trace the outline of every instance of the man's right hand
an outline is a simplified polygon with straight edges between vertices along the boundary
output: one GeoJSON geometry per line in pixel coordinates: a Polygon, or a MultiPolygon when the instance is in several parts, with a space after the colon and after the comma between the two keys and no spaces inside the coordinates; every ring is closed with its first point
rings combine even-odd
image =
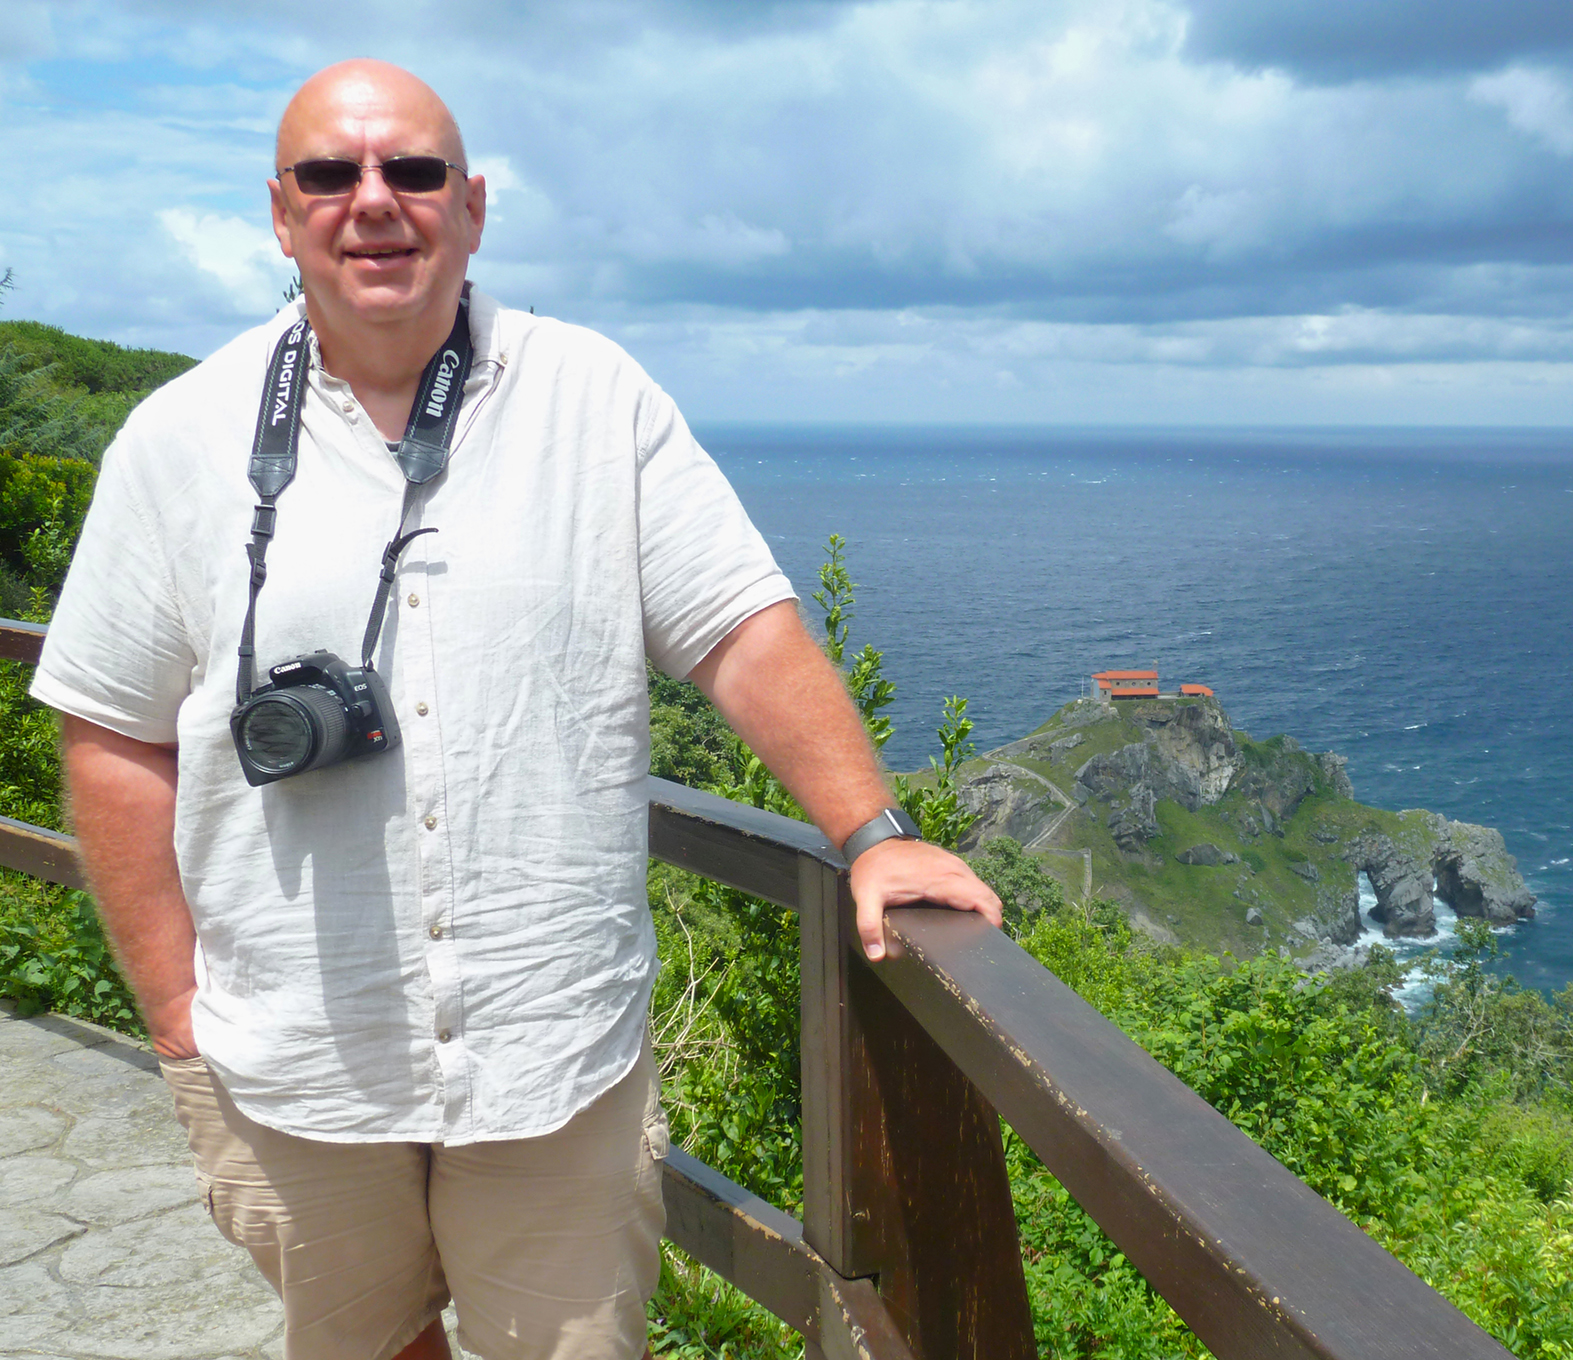
{"type": "Polygon", "coordinates": [[[193,986],[187,991],[160,1004],[145,1007],[143,1017],[151,1039],[153,1049],[160,1057],[178,1061],[200,1056],[195,1043],[191,1019],[191,1005],[197,989],[193,986]]]}

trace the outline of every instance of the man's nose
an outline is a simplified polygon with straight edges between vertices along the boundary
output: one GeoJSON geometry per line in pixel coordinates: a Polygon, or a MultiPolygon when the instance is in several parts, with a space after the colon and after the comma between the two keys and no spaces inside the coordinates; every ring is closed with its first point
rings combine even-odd
{"type": "Polygon", "coordinates": [[[397,199],[384,180],[380,165],[367,165],[362,167],[360,178],[354,192],[352,207],[356,215],[396,215],[399,210],[397,199]]]}

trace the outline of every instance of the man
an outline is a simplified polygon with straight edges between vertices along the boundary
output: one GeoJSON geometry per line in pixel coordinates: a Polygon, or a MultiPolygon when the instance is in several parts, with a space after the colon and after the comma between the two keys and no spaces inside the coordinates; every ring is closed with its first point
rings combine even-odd
{"type": "MultiPolygon", "coordinates": [[[[149,398],[111,448],[34,685],[60,711],[75,823],[101,910],[168,1077],[215,1221],[249,1250],[286,1305],[288,1360],[447,1356],[438,1313],[452,1295],[467,1345],[487,1357],[638,1356],[661,1230],[660,1167],[667,1136],[643,1025],[656,960],[644,893],[645,657],[698,683],[837,845],[849,841],[862,942],[879,959],[885,906],[927,898],[999,920],[998,900],[952,855],[890,834],[887,790],[839,679],[798,623],[789,584],[668,399],[617,347],[583,330],[504,310],[464,285],[485,221],[485,190],[440,99],[406,71],[356,60],[313,76],[284,112],[270,194],[279,244],[299,268],[305,300],[149,398]],[[253,664],[287,686],[314,649],[348,652],[360,636],[380,545],[392,535],[365,645],[403,744],[252,785],[229,724],[253,664]],[[266,481],[274,454],[294,468],[285,486],[266,481]],[[458,412],[437,435],[420,424],[431,412],[458,412]]],[[[281,740],[270,728],[248,750],[254,774],[281,740]]]]}

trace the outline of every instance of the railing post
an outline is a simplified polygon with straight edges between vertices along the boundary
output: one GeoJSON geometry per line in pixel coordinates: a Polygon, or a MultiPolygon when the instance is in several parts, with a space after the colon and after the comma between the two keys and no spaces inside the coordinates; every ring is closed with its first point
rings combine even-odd
{"type": "Polygon", "coordinates": [[[800,857],[799,893],[802,963],[804,1238],[844,1277],[877,1276],[881,1300],[918,1360],[1029,1360],[1037,1355],[997,1114],[879,980],[857,945],[854,910],[846,875],[807,855],[800,857]]]}

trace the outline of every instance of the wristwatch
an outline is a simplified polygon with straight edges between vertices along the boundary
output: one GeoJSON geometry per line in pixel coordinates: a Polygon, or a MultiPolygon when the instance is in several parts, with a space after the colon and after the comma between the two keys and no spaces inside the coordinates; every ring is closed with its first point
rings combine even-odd
{"type": "Polygon", "coordinates": [[[852,833],[841,847],[842,854],[849,866],[863,853],[880,842],[895,838],[921,840],[921,831],[907,813],[899,808],[886,808],[852,833]]]}

